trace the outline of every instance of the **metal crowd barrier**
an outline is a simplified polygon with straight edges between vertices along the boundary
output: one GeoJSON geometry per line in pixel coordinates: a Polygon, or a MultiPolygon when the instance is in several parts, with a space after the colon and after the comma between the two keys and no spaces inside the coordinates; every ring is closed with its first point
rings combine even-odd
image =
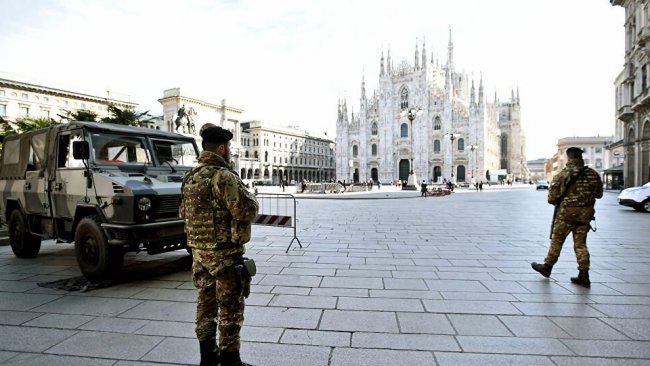
{"type": "Polygon", "coordinates": [[[295,240],[302,249],[301,243],[297,236],[297,216],[296,214],[297,202],[295,198],[292,194],[278,193],[258,193],[256,196],[259,206],[259,213],[252,223],[256,225],[272,226],[293,229],[293,237],[285,252],[288,252],[295,240]]]}

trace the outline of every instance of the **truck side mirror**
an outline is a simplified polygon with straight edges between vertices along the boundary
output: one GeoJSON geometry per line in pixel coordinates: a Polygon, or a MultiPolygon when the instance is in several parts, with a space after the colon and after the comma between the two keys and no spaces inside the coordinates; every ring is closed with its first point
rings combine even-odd
{"type": "Polygon", "coordinates": [[[74,159],[81,160],[85,160],[89,159],[89,145],[87,141],[74,141],[73,144],[73,155],[74,159]]]}

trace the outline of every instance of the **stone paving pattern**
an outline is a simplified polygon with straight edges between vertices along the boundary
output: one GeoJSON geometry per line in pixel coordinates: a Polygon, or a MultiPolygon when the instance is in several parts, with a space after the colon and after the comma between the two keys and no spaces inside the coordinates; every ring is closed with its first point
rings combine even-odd
{"type": "MultiPolygon", "coordinates": [[[[257,260],[258,272],[246,307],[241,358],[255,365],[541,365],[573,366],[592,365],[650,365],[650,215],[617,206],[615,193],[609,192],[597,204],[598,232],[590,233],[588,242],[592,258],[591,289],[574,286],[568,280],[577,270],[570,237],[549,280],[531,271],[529,262],[542,260],[546,253],[552,207],[546,203],[546,192],[517,185],[511,188],[491,187],[481,192],[460,191],[452,196],[422,199],[412,192],[376,192],[366,198],[402,198],[345,200],[345,194],[331,200],[299,199],[299,236],[304,248],[283,252],[291,239],[291,230],[255,226],[247,255],[257,260]]],[[[195,294],[188,269],[158,274],[107,288],[81,293],[39,287],[37,283],[79,276],[72,245],[48,241],[36,259],[15,259],[9,246],[0,246],[0,365],[126,365],[198,364],[198,344],[194,337],[195,294]]],[[[184,250],[155,256],[128,254],[126,263],[128,267],[173,260],[187,256],[184,250]]]]}

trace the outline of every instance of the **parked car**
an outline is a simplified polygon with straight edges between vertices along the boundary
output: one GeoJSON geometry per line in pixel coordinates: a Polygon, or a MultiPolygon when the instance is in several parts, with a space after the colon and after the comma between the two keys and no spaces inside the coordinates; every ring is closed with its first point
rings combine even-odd
{"type": "Polygon", "coordinates": [[[548,190],[549,189],[549,185],[547,181],[545,180],[539,180],[538,182],[537,180],[536,190],[544,189],[548,190]]]}
{"type": "Polygon", "coordinates": [[[644,185],[640,187],[633,187],[625,189],[619,194],[618,199],[619,204],[624,206],[631,207],[638,211],[645,212],[650,212],[650,181],[644,185]]]}

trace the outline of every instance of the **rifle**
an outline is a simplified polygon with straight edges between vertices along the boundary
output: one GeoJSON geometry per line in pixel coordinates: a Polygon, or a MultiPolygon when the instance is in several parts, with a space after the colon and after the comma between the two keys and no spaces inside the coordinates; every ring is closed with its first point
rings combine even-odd
{"type": "Polygon", "coordinates": [[[564,191],[554,204],[554,211],[551,226],[549,239],[553,240],[552,239],[553,235],[553,231],[558,209],[562,201],[572,186],[582,175],[588,167],[584,166],[575,177],[572,178],[568,183],[564,191]]]}

